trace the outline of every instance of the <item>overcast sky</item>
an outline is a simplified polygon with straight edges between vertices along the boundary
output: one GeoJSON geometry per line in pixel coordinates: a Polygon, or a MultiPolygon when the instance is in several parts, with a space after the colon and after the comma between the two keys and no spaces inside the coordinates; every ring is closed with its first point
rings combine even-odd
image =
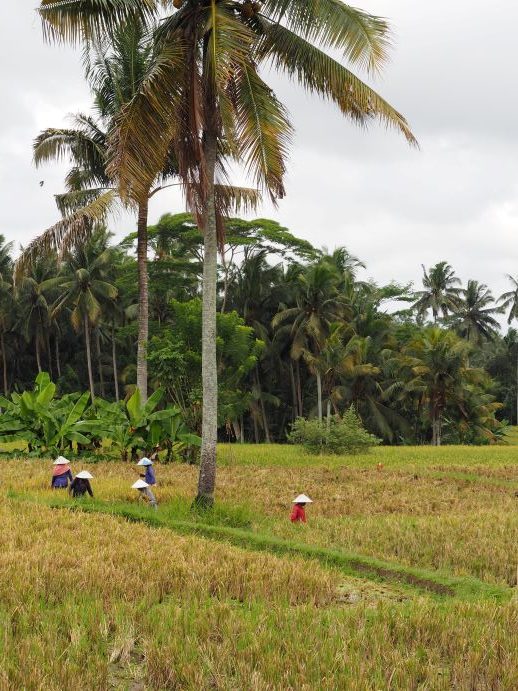
{"type": "MultiPolygon", "coordinates": [[[[392,60],[374,87],[408,118],[421,145],[420,151],[409,149],[402,137],[373,125],[366,133],[341,118],[331,106],[305,96],[299,89],[275,80],[278,95],[289,107],[296,129],[287,182],[287,196],[274,211],[266,205],[259,215],[274,217],[294,233],[320,246],[345,246],[367,263],[367,276],[379,281],[421,282],[421,264],[428,266],[446,258],[464,281],[473,278],[488,284],[496,296],[507,289],[506,273],[518,275],[518,71],[515,28],[518,23],[518,2],[498,0],[491,12],[483,0],[419,2],[412,0],[357,0],[361,8],[388,18],[393,30],[392,60]]],[[[40,23],[34,11],[36,0],[0,3],[2,86],[3,103],[0,108],[0,233],[17,244],[26,243],[58,219],[52,195],[61,191],[65,166],[49,166],[35,171],[31,161],[31,141],[41,128],[64,125],[66,113],[89,110],[89,95],[83,80],[79,52],[43,43],[40,23]]],[[[183,210],[182,199],[169,190],[154,198],[150,221],[154,223],[163,212],[183,210]]],[[[121,235],[134,229],[131,218],[120,218],[111,225],[121,235]]]]}

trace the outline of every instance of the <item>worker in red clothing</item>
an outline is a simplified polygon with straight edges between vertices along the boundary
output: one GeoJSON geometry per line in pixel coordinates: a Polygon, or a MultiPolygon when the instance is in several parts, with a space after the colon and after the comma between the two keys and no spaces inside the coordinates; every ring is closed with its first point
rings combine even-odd
{"type": "Polygon", "coordinates": [[[295,523],[300,522],[306,523],[305,506],[306,504],[313,503],[309,497],[304,494],[299,494],[293,501],[293,508],[290,517],[291,522],[295,523]]]}

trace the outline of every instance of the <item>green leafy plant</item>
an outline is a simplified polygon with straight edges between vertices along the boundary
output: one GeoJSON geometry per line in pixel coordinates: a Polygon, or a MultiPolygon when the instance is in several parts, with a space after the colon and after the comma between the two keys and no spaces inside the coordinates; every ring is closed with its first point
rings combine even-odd
{"type": "Polygon", "coordinates": [[[123,461],[136,457],[138,450],[148,453],[157,448],[168,448],[168,460],[172,457],[174,444],[183,444],[183,449],[193,446],[198,446],[200,442],[199,437],[190,433],[183,423],[180,410],[176,407],[156,410],[164,396],[164,390],[158,389],[150,396],[146,403],[142,403],[139,389],[136,389],[130,398],[124,403],[109,403],[100,399],[97,403],[97,418],[84,425],[90,432],[102,438],[108,438],[119,452],[123,461]]]}
{"type": "Polygon", "coordinates": [[[294,422],[288,438],[293,444],[299,444],[309,453],[348,454],[355,454],[366,452],[372,447],[380,443],[379,439],[365,430],[352,405],[342,416],[331,416],[326,422],[322,423],[317,419],[310,419],[299,418],[294,422]]]}

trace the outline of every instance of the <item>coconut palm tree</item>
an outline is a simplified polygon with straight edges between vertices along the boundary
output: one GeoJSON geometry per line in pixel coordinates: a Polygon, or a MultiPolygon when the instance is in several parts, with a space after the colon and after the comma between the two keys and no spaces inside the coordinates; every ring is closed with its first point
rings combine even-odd
{"type": "MultiPolygon", "coordinates": [[[[349,6],[339,0],[267,0],[263,4],[249,0],[173,0],[176,10],[163,19],[159,32],[161,47],[155,68],[141,86],[140,92],[124,110],[113,139],[113,163],[123,196],[141,194],[164,164],[169,146],[173,140],[188,202],[204,234],[203,319],[203,426],[201,459],[197,501],[206,505],[213,502],[216,467],[217,413],[216,303],[218,233],[222,243],[224,208],[218,202],[215,186],[218,179],[225,180],[225,159],[243,163],[259,188],[265,189],[273,199],[284,196],[284,178],[291,127],[285,110],[258,70],[266,62],[304,87],[336,103],[344,115],[363,125],[376,118],[402,132],[409,142],[416,142],[404,118],[344,65],[326,52],[332,50],[350,64],[375,70],[381,67],[387,55],[388,29],[385,21],[349,6]]],[[[41,0],[40,9],[46,35],[55,40],[87,40],[98,33],[113,30],[113,26],[135,16],[144,18],[159,11],[164,4],[158,0],[105,0],[97,2],[41,0]]]]}
{"type": "Polygon", "coordinates": [[[95,398],[95,391],[92,366],[91,343],[91,330],[98,325],[102,315],[103,305],[112,301],[117,297],[117,288],[106,280],[114,258],[112,249],[106,246],[106,233],[101,229],[92,237],[88,243],[68,254],[62,269],[62,275],[55,279],[60,294],[50,310],[53,316],[57,315],[65,309],[70,310],[70,320],[74,330],[79,333],[82,329],[85,342],[88,375],[90,391],[92,402],[95,398]]]}
{"type": "Polygon", "coordinates": [[[425,317],[428,311],[431,309],[435,324],[440,314],[445,318],[450,313],[460,306],[461,302],[460,295],[460,280],[456,277],[452,268],[446,261],[441,261],[431,268],[429,272],[422,265],[423,273],[423,290],[416,293],[417,299],[412,307],[417,311],[419,319],[425,317]]]}
{"type": "Polygon", "coordinates": [[[508,324],[511,324],[513,320],[518,319],[518,280],[511,275],[507,275],[512,287],[511,290],[501,295],[498,301],[502,310],[508,310],[508,324]]]}
{"type": "Polygon", "coordinates": [[[322,379],[321,354],[333,323],[341,323],[350,315],[348,307],[338,289],[340,277],[337,271],[325,261],[308,268],[304,273],[300,274],[298,283],[297,306],[284,308],[272,319],[272,326],[277,327],[286,322],[291,323],[291,357],[296,361],[303,358],[316,378],[318,419],[322,421],[323,414],[322,403],[322,379]]]}
{"type": "MultiPolygon", "coordinates": [[[[508,324],[512,324],[513,320],[518,320],[518,280],[512,276],[508,274],[507,277],[511,283],[512,289],[506,293],[502,294],[498,301],[502,310],[508,310],[508,319],[507,317],[508,324]]],[[[516,385],[517,389],[516,400],[516,411],[517,425],[518,423],[518,348],[515,348],[516,354],[516,385]]]]}
{"type": "Polygon", "coordinates": [[[490,340],[495,337],[500,327],[498,321],[492,316],[502,312],[502,308],[496,307],[494,298],[487,286],[474,280],[469,280],[466,288],[461,290],[459,294],[462,301],[455,310],[453,321],[460,336],[477,345],[481,344],[483,340],[490,340]]]}
{"type": "Polygon", "coordinates": [[[51,321],[50,308],[53,295],[58,283],[56,278],[57,264],[55,257],[46,255],[41,257],[31,265],[31,273],[26,275],[16,284],[16,295],[20,311],[19,326],[27,342],[34,342],[35,353],[38,372],[42,372],[42,351],[46,350],[50,370],[51,355],[49,345],[49,337],[51,321]]]}
{"type": "MultiPolygon", "coordinates": [[[[94,42],[87,56],[87,74],[94,99],[95,117],[80,113],[72,118],[72,128],[48,128],[40,133],[34,143],[34,161],[37,166],[67,157],[73,165],[65,179],[67,192],[56,197],[58,208],[64,216],[63,220],[48,230],[28,247],[19,262],[19,272],[37,254],[50,248],[58,250],[63,254],[89,237],[97,221],[101,221],[109,209],[118,199],[116,181],[107,169],[109,132],[113,129],[117,118],[125,104],[131,101],[153,64],[154,45],[149,28],[138,22],[129,22],[122,26],[107,40],[94,42]]],[[[147,355],[149,310],[147,257],[148,253],[147,229],[149,200],[167,185],[167,180],[176,174],[176,166],[172,152],[149,187],[138,199],[132,200],[137,209],[137,257],[139,293],[137,351],[137,385],[145,402],[148,390],[147,355]]]]}
{"type": "Polygon", "coordinates": [[[443,418],[447,406],[453,405],[462,410],[469,385],[482,382],[488,376],[481,370],[469,367],[467,363],[472,346],[464,340],[459,339],[455,333],[434,327],[425,329],[407,344],[397,358],[401,370],[400,397],[415,396],[419,398],[422,408],[428,408],[432,429],[432,445],[441,445],[443,418]]]}

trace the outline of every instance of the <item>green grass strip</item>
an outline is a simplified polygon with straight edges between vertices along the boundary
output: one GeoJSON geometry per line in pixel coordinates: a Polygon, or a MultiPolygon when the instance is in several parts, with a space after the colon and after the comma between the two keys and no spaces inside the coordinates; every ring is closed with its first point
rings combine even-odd
{"type": "Polygon", "coordinates": [[[512,591],[509,587],[486,583],[473,577],[455,577],[447,574],[404,566],[361,555],[300,543],[296,543],[267,535],[237,528],[194,521],[178,520],[147,508],[120,503],[104,503],[97,501],[61,501],[38,499],[29,496],[9,493],[10,499],[46,505],[54,509],[65,509],[90,513],[101,513],[135,522],[143,523],[154,528],[166,528],[184,535],[193,535],[228,543],[234,546],[256,551],[264,551],[281,556],[294,556],[314,560],[325,566],[337,568],[347,575],[369,579],[395,582],[441,598],[454,597],[465,600],[491,599],[502,602],[510,599],[512,591]]]}

